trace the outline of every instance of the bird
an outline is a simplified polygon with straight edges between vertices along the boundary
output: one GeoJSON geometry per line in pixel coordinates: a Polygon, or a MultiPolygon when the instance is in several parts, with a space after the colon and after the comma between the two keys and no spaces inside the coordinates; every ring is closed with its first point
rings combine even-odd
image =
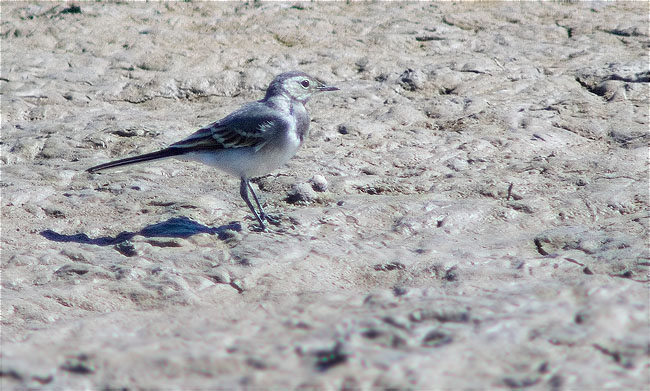
{"type": "Polygon", "coordinates": [[[155,160],[174,157],[183,160],[200,162],[219,169],[240,179],[239,193],[259,224],[261,231],[267,231],[266,221],[273,222],[272,218],[266,214],[249,180],[267,174],[284,165],[292,158],[308,136],[310,119],[305,104],[316,94],[339,89],[301,71],[289,71],[277,75],[270,83],[263,99],[247,103],[223,118],[197,130],[189,136],[162,149],[149,153],[108,162],[88,168],[86,172],[93,173],[112,168],[155,160]],[[249,196],[249,190],[259,211],[254,208],[249,196]]]}

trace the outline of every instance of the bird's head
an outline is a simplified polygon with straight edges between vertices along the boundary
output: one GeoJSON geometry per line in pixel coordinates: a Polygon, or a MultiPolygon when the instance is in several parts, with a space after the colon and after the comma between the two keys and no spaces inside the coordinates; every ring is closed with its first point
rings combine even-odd
{"type": "Polygon", "coordinates": [[[322,81],[303,72],[297,71],[291,71],[276,76],[267,89],[266,99],[276,96],[281,95],[300,102],[305,103],[310,99],[312,95],[319,92],[340,90],[336,87],[327,85],[322,81]]]}

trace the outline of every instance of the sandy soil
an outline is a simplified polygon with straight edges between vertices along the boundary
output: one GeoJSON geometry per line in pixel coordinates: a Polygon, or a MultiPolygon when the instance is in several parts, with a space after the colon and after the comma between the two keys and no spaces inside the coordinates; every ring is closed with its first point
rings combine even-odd
{"type": "Polygon", "coordinates": [[[439,4],[185,3],[82,3],[77,4],[2,3],[2,142],[1,147],[2,389],[321,389],[328,390],[379,389],[647,389],[650,379],[648,137],[648,3],[439,4]],[[260,99],[274,74],[299,68],[340,87],[342,91],[317,97],[310,103],[311,137],[288,166],[256,181],[270,211],[280,216],[279,232],[259,233],[238,194],[238,180],[201,165],[170,160],[96,175],[83,172],[91,165],[160,148],[225,115],[246,101],[260,99]],[[311,190],[313,183],[327,184],[327,191],[311,190]],[[289,196],[301,188],[302,200],[289,196]]]}

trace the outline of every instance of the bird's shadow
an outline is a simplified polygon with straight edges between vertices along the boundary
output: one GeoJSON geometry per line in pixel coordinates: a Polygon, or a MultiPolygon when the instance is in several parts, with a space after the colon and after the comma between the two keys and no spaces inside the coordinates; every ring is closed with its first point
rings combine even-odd
{"type": "Polygon", "coordinates": [[[220,239],[224,240],[231,237],[232,231],[241,231],[241,224],[237,222],[232,222],[228,224],[217,227],[209,227],[201,224],[186,217],[175,217],[162,222],[156,223],[145,227],[139,231],[135,232],[122,232],[113,237],[109,236],[95,238],[91,238],[87,235],[83,233],[70,235],[61,234],[49,229],[41,232],[42,236],[51,241],[69,243],[69,242],[102,246],[108,246],[120,244],[138,235],[146,237],[186,238],[201,233],[217,234],[220,239]]]}

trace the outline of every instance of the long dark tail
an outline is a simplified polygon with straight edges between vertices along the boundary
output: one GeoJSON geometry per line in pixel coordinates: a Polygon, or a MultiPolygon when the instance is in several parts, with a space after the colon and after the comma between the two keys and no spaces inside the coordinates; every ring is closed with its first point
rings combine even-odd
{"type": "Polygon", "coordinates": [[[106,169],[127,165],[148,161],[153,160],[176,156],[180,155],[186,152],[184,150],[176,148],[167,148],[162,150],[132,157],[121,159],[106,163],[95,166],[87,169],[86,171],[92,173],[106,169]]]}

